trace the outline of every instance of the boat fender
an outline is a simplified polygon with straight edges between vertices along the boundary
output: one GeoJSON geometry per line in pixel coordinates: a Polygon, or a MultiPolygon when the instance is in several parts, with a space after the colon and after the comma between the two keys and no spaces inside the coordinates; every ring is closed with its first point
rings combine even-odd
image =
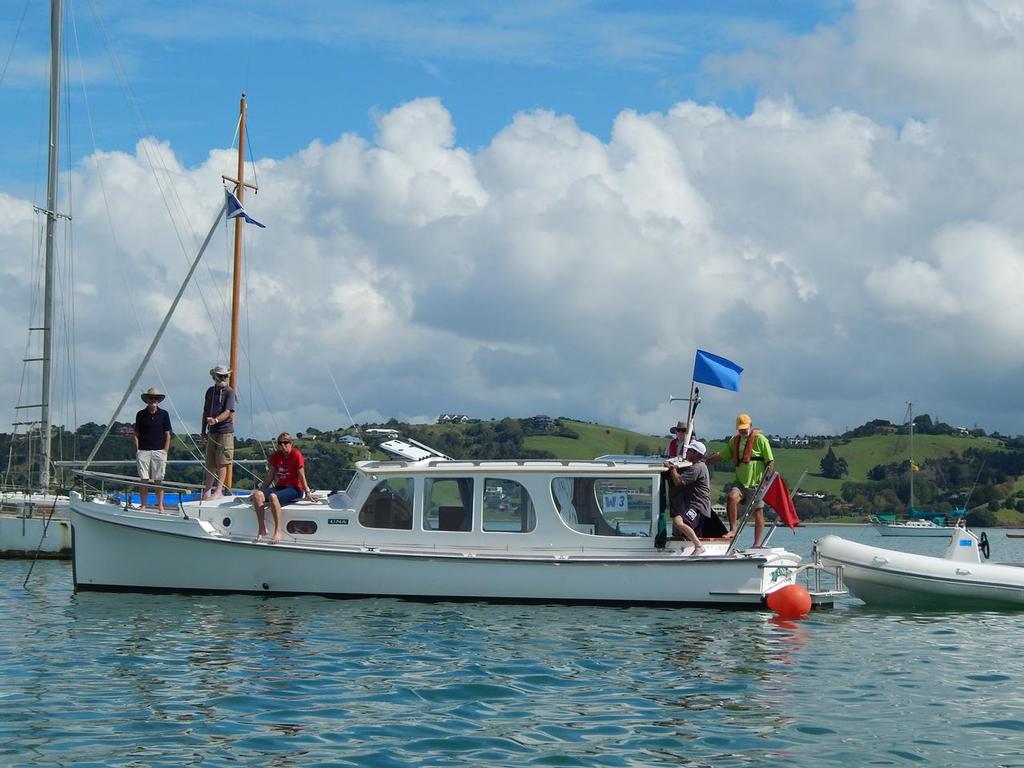
{"type": "Polygon", "coordinates": [[[979,550],[986,560],[990,558],[990,545],[986,532],[981,532],[979,539],[979,550]]]}

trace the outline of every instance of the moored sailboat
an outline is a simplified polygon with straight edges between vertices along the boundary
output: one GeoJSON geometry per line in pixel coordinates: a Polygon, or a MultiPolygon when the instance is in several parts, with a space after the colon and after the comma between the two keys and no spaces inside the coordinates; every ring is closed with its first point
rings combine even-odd
{"type": "Polygon", "coordinates": [[[947,537],[956,529],[958,520],[964,516],[967,510],[956,510],[949,516],[938,513],[919,510],[915,509],[914,486],[914,476],[918,466],[914,462],[914,435],[913,404],[908,402],[909,446],[909,504],[906,519],[898,519],[897,515],[879,514],[872,516],[871,523],[881,536],[926,537],[947,537]]]}
{"type": "Polygon", "coordinates": [[[38,410],[39,418],[15,422],[15,427],[24,426],[30,431],[38,430],[39,449],[37,482],[33,483],[31,455],[26,460],[28,489],[7,489],[0,493],[0,556],[9,557],[49,556],[66,557],[70,555],[71,540],[68,519],[68,496],[54,492],[51,486],[52,456],[52,437],[51,398],[53,347],[56,221],[62,216],[58,212],[58,166],[60,115],[62,8],[61,0],[52,0],[50,25],[49,136],[47,163],[47,188],[45,209],[37,209],[45,218],[43,277],[43,313],[41,326],[29,330],[41,334],[39,357],[25,359],[26,363],[41,363],[40,401],[36,404],[18,406],[18,412],[38,410]]]}

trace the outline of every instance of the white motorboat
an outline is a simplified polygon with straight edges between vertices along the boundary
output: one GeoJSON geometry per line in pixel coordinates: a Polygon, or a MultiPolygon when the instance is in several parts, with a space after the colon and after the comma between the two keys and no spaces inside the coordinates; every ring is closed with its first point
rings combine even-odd
{"type": "Polygon", "coordinates": [[[869,604],[907,608],[974,609],[1015,607],[1024,608],[1024,568],[1019,564],[986,563],[989,551],[987,536],[983,532],[980,537],[963,527],[957,527],[950,537],[950,542],[943,557],[914,554],[871,546],[829,535],[814,543],[814,559],[827,567],[841,566],[844,584],[852,594],[869,604]]]}
{"type": "Polygon", "coordinates": [[[382,446],[408,456],[402,460],[361,462],[347,489],[327,495],[320,503],[300,502],[284,507],[280,544],[257,541],[256,516],[247,500],[231,498],[180,504],[175,515],[148,513],[72,495],[71,514],[74,537],[74,577],[76,590],[220,592],[271,594],[318,594],[341,597],[385,596],[431,600],[479,600],[629,604],[687,604],[761,608],[770,592],[798,582],[807,583],[815,605],[828,606],[841,591],[819,588],[830,583],[815,565],[802,565],[799,556],[778,547],[737,551],[729,541],[707,541],[704,553],[693,557],[690,543],[670,541],[660,550],[655,547],[663,465],[606,461],[461,461],[396,440],[382,446]]]}

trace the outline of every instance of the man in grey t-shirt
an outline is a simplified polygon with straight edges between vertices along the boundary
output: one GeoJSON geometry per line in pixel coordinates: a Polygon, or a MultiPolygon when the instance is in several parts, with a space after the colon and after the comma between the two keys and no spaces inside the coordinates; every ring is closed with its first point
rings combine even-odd
{"type": "Polygon", "coordinates": [[[222,492],[228,466],[233,463],[234,437],[234,419],[236,404],[236,396],[234,391],[229,385],[230,370],[224,366],[218,366],[209,370],[214,383],[205,393],[203,415],[200,434],[206,439],[205,462],[207,475],[202,499],[219,497],[222,492]]]}
{"type": "Polygon", "coordinates": [[[693,555],[701,554],[704,550],[698,538],[703,528],[705,521],[710,519],[712,514],[710,499],[710,478],[709,471],[703,460],[706,450],[704,444],[698,441],[694,441],[686,446],[685,459],[691,463],[687,467],[678,467],[676,462],[668,461],[669,477],[672,487],[670,491],[670,512],[673,530],[681,534],[694,544],[693,555]]]}

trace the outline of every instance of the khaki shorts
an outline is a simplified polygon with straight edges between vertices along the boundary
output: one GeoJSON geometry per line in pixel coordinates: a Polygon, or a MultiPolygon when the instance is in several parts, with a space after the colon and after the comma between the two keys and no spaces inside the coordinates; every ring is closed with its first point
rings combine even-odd
{"type": "MultiPolygon", "coordinates": [[[[745,505],[756,491],[757,486],[749,488],[739,483],[735,483],[733,487],[740,493],[740,503],[745,505]]],[[[763,509],[765,505],[762,498],[753,508],[755,509],[763,509]]]]}
{"type": "Polygon", "coordinates": [[[137,471],[140,479],[146,481],[162,481],[165,475],[167,458],[166,452],[162,450],[139,450],[137,453],[137,471]]]}
{"type": "Polygon", "coordinates": [[[233,433],[209,433],[207,437],[207,442],[205,452],[205,461],[207,470],[216,470],[222,467],[230,465],[233,461],[234,445],[233,433]]]}

